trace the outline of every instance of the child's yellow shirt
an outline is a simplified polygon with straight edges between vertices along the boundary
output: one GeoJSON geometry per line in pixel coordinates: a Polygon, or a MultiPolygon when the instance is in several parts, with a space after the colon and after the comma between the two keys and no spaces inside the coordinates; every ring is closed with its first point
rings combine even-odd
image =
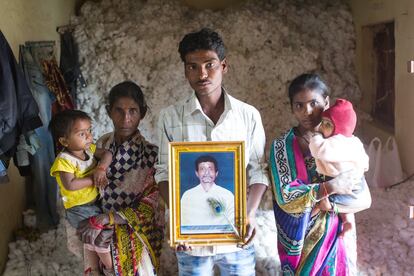
{"type": "Polygon", "coordinates": [[[75,191],[67,190],[62,183],[59,172],[63,172],[72,173],[77,178],[83,178],[92,174],[95,167],[96,167],[97,163],[96,159],[94,157],[94,153],[96,149],[96,145],[92,144],[89,149],[84,152],[88,156],[87,160],[82,160],[74,156],[67,152],[60,152],[56,158],[50,170],[50,174],[55,177],[60,188],[60,192],[63,202],[64,207],[67,209],[76,206],[85,204],[91,202],[97,198],[98,194],[98,189],[94,186],[89,186],[75,191]]]}

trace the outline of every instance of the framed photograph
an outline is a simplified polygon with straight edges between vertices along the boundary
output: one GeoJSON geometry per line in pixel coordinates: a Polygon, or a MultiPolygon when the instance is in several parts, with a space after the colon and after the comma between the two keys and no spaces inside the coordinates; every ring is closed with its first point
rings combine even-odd
{"type": "Polygon", "coordinates": [[[244,141],[231,141],[227,142],[169,142],[169,198],[170,220],[170,246],[175,246],[181,243],[192,245],[236,244],[242,242],[246,229],[246,186],[244,141]]]}

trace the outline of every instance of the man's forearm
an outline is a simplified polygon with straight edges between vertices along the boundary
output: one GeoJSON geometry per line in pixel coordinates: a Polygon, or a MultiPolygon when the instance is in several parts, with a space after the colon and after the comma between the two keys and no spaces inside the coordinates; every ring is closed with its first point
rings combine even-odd
{"type": "Polygon", "coordinates": [[[247,214],[248,216],[255,213],[261,201],[262,197],[265,192],[267,188],[267,186],[263,184],[259,183],[256,183],[249,186],[249,193],[247,197],[247,214]]]}

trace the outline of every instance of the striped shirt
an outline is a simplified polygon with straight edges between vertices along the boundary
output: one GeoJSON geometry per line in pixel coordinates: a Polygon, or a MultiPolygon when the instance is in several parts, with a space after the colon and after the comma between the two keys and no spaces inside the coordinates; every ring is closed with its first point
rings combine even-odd
{"type": "MultiPolygon", "coordinates": [[[[163,109],[160,113],[158,124],[158,137],[159,155],[155,178],[158,183],[162,181],[168,181],[168,143],[173,141],[177,142],[216,141],[245,141],[245,148],[246,176],[248,185],[259,183],[268,185],[269,181],[267,173],[267,167],[264,159],[265,139],[265,134],[260,114],[256,108],[236,99],[229,95],[223,89],[225,104],[223,113],[215,125],[211,119],[205,115],[194,91],[190,97],[183,101],[163,109]]],[[[197,247],[187,253],[192,255],[205,256],[237,251],[237,246],[206,246],[204,247],[197,247]]]]}

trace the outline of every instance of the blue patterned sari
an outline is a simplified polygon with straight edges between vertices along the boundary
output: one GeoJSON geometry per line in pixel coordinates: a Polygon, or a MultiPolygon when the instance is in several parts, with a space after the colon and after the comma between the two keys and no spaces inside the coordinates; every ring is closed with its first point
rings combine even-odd
{"type": "Polygon", "coordinates": [[[283,275],[356,275],[356,239],[355,232],[350,234],[347,238],[339,238],[342,227],[340,217],[333,212],[321,211],[311,218],[311,212],[315,204],[315,199],[319,190],[319,183],[323,182],[323,176],[317,175],[314,159],[310,156],[304,157],[295,136],[293,129],[273,141],[270,154],[270,166],[272,178],[274,195],[274,208],[278,237],[278,249],[283,275]]]}

